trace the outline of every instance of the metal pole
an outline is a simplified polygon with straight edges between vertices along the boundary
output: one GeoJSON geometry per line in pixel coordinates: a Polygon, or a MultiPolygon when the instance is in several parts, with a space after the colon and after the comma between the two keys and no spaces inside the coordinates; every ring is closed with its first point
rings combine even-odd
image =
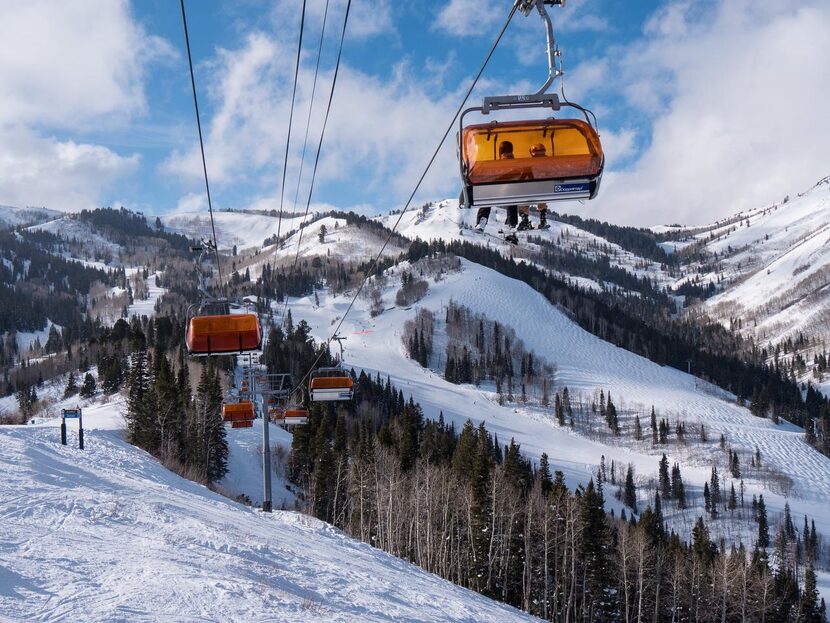
{"type": "Polygon", "coordinates": [[[82,422],[82,410],[78,408],[79,428],[79,449],[84,450],[84,434],[82,422]]]}
{"type": "MultiPolygon", "coordinates": [[[[262,508],[263,512],[272,512],[272,494],[271,471],[269,424],[270,418],[267,410],[260,401],[260,408],[262,412],[263,440],[263,472],[264,494],[262,508]]],[[[256,381],[251,364],[249,368],[251,375],[251,388],[256,381]]]]}
{"type": "Polygon", "coordinates": [[[61,444],[65,446],[67,445],[67,431],[66,426],[65,415],[66,414],[62,413],[61,430],[61,444]]]}

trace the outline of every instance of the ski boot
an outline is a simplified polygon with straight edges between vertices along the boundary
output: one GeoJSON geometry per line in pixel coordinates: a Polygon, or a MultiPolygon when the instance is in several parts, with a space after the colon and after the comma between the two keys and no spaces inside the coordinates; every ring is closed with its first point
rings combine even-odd
{"type": "Polygon", "coordinates": [[[532,230],[533,227],[529,220],[529,216],[526,214],[522,214],[520,222],[518,225],[517,230],[520,231],[532,230]]]}

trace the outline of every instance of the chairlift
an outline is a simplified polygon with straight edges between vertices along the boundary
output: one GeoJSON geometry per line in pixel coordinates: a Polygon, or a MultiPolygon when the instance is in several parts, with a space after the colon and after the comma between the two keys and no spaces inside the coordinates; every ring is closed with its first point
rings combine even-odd
{"type": "Polygon", "coordinates": [[[215,245],[208,241],[203,241],[202,245],[191,248],[199,252],[200,282],[199,289],[203,297],[200,305],[194,305],[188,308],[185,341],[190,356],[206,356],[250,353],[261,349],[263,334],[259,318],[250,302],[246,300],[241,303],[224,298],[212,298],[207,295],[207,279],[204,265],[212,253],[216,253],[215,245]]]}
{"type": "Polygon", "coordinates": [[[308,423],[308,410],[301,408],[289,408],[284,411],[284,416],[283,423],[285,426],[304,425],[308,423]]]}
{"type": "Polygon", "coordinates": [[[460,116],[457,148],[462,182],[461,207],[489,207],[579,199],[594,199],[599,189],[605,162],[603,150],[596,128],[596,119],[592,112],[555,94],[546,92],[555,79],[563,75],[559,52],[554,42],[552,24],[545,5],[563,5],[565,0],[523,0],[518,9],[527,15],[535,9],[543,19],[547,32],[549,77],[536,94],[485,97],[481,106],[467,108],[460,116]],[[550,110],[557,113],[564,108],[571,108],[583,118],[554,118],[511,121],[495,121],[464,126],[464,120],[467,113],[476,112],[486,115],[496,111],[533,109],[550,110]]]}
{"type": "Polygon", "coordinates": [[[227,354],[239,354],[260,350],[262,343],[262,331],[258,315],[252,312],[230,313],[215,313],[210,310],[214,305],[231,306],[227,301],[219,300],[208,304],[202,303],[196,312],[189,311],[186,335],[186,343],[190,356],[209,356],[227,354]]]}
{"type": "Polygon", "coordinates": [[[353,382],[351,377],[345,370],[335,367],[330,367],[326,368],[321,368],[312,373],[309,387],[312,401],[316,402],[333,401],[344,401],[351,400],[353,395],[353,382]]]}
{"type": "Polygon", "coordinates": [[[255,411],[253,403],[249,401],[243,401],[236,403],[223,403],[222,412],[223,421],[231,423],[233,428],[248,427],[252,426],[255,415],[255,411]]]}

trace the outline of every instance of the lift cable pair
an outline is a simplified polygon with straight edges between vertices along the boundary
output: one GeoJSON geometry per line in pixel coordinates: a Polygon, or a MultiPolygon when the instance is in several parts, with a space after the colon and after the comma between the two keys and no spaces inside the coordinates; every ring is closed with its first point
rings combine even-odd
{"type": "Polygon", "coordinates": [[[364,278],[339,321],[332,334],[326,341],[326,349],[322,349],[300,382],[299,387],[311,378],[324,352],[337,337],[344,322],[377,265],[382,255],[396,231],[404,215],[409,209],[414,198],[452,129],[458,117],[490,60],[512,19],[519,7],[521,0],[516,0],[504,24],[491,47],[476,75],[466,92],[461,103],[457,109],[410,195],[403,209],[400,213],[383,244],[367,270],[364,278]]]}
{"type": "MultiPolygon", "coordinates": [[[[317,146],[306,204],[302,222],[305,222],[309,212],[323,142],[330,113],[341,62],[346,31],[350,10],[352,0],[347,0],[342,28],[341,32],[337,57],[322,127],[317,146]]],[[[297,248],[292,266],[289,272],[289,281],[291,276],[296,269],[298,262],[304,230],[306,228],[300,228],[298,234],[297,248]]],[[[288,302],[288,298],[286,295],[283,313],[283,319],[286,315],[288,302]]]]}

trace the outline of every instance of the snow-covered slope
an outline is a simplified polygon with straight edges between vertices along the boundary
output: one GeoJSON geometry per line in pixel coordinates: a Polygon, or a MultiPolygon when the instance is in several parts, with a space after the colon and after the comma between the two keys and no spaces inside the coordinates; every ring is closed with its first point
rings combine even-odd
{"type": "MultiPolygon", "coordinates": [[[[706,248],[723,256],[721,274],[730,283],[723,292],[707,301],[706,306],[714,316],[727,322],[732,318],[741,318],[743,331],[755,337],[759,343],[776,343],[784,338],[802,333],[821,342],[828,334],[828,305],[830,297],[830,177],[821,181],[808,191],[784,203],[777,204],[743,214],[744,220],[713,230],[714,239],[707,243],[706,248]]],[[[700,234],[707,240],[711,234],[700,234]]]]}
{"type": "MultiPolygon", "coordinates": [[[[413,318],[414,310],[391,307],[398,280],[393,276],[383,296],[388,310],[371,319],[367,301],[358,301],[339,333],[348,337],[345,343],[345,364],[390,377],[393,383],[423,405],[427,417],[437,418],[440,413],[460,426],[468,418],[483,422],[503,443],[514,437],[530,457],[537,460],[543,451],[551,457],[551,468],[563,470],[571,486],[585,482],[594,474],[602,456],[623,465],[633,462],[642,486],[654,480],[661,452],[682,465],[683,476],[698,506],[703,485],[716,462],[724,473],[724,453],[715,442],[722,432],[747,465],[756,447],[779,480],[746,478],[747,496],[762,492],[772,513],[782,511],[788,499],[795,516],[810,515],[824,534],[830,534],[830,460],[807,445],[800,428],[754,417],[747,409],[737,405],[734,396],[672,368],[661,366],[601,340],[583,330],[529,286],[465,260],[462,272],[447,274],[439,282],[431,282],[427,296],[416,305],[433,310],[437,319],[444,318],[444,306],[452,300],[513,328],[527,348],[556,366],[555,389],[565,387],[589,402],[596,390],[610,391],[619,410],[628,414],[627,427],[637,413],[646,427],[651,406],[672,423],[682,419],[691,428],[703,423],[712,442],[697,448],[680,443],[652,449],[650,443],[634,444],[627,438],[593,439],[556,424],[552,409],[516,404],[500,406],[493,388],[448,384],[436,370],[443,370],[440,346],[434,356],[432,370],[423,368],[407,357],[401,339],[404,322],[413,318]]],[[[294,319],[307,319],[318,338],[329,337],[334,319],[342,315],[351,297],[322,297],[319,308],[308,297],[291,303],[294,319]]],[[[680,514],[664,507],[664,511],[679,530],[689,530],[700,509],[680,514]]],[[[735,534],[732,525],[712,521],[712,531],[735,534]]],[[[749,542],[752,528],[748,526],[745,542],[749,542]]],[[[724,475],[723,486],[727,489],[730,479],[724,475]]]]}
{"type": "MultiPolygon", "coordinates": [[[[321,218],[290,237],[278,248],[272,246],[266,249],[272,256],[283,260],[287,259],[293,261],[299,251],[299,258],[310,257],[316,255],[333,257],[346,261],[361,262],[374,259],[387,236],[380,236],[370,230],[354,225],[350,225],[343,219],[327,216],[321,218]],[[325,228],[324,240],[321,242],[319,237],[321,228],[325,228]]],[[[384,251],[384,256],[397,255],[406,250],[393,239],[384,251]]]]}
{"type": "MultiPolygon", "coordinates": [[[[503,235],[498,233],[502,227],[506,214],[503,209],[493,209],[486,229],[487,235],[476,234],[471,228],[475,225],[476,210],[460,209],[457,199],[446,199],[442,201],[429,203],[416,210],[379,217],[379,221],[390,229],[397,225],[397,232],[412,240],[417,238],[428,241],[442,239],[446,241],[460,240],[498,249],[507,255],[533,262],[542,248],[527,238],[554,242],[564,251],[572,252],[590,259],[608,258],[610,264],[639,277],[646,276],[659,286],[672,287],[678,279],[669,275],[659,263],[639,256],[601,237],[568,223],[558,221],[553,218],[548,219],[549,229],[543,230],[534,229],[520,235],[520,246],[513,245],[503,240],[503,235]]],[[[555,275],[592,290],[603,289],[602,284],[587,278],[556,271],[555,275]]],[[[536,223],[537,215],[533,214],[530,221],[536,223]]]]}
{"type": "Polygon", "coordinates": [[[351,539],[326,524],[294,512],[261,513],[234,503],[203,487],[175,476],[146,454],[121,440],[119,418],[110,405],[85,411],[85,451],[78,450],[74,433],[67,447],[59,445],[59,430],[53,426],[0,427],[0,565],[0,620],[9,621],[530,621],[521,613],[453,585],[400,560],[351,539]]]}
{"type": "Polygon", "coordinates": [[[59,217],[61,213],[57,211],[44,208],[40,208],[30,207],[22,208],[10,206],[0,205],[0,226],[9,226],[13,227],[34,225],[59,217]]]}
{"type": "MultiPolygon", "coordinates": [[[[316,218],[316,214],[310,214],[305,220],[301,217],[283,218],[281,224],[276,216],[246,212],[226,212],[216,211],[214,215],[217,239],[222,250],[230,250],[235,244],[239,250],[262,246],[264,240],[277,234],[278,228],[281,236],[299,227],[302,222],[316,218]]],[[[205,211],[198,212],[181,212],[161,217],[164,226],[169,230],[195,239],[208,238],[212,236],[209,216],[205,211]]]]}

